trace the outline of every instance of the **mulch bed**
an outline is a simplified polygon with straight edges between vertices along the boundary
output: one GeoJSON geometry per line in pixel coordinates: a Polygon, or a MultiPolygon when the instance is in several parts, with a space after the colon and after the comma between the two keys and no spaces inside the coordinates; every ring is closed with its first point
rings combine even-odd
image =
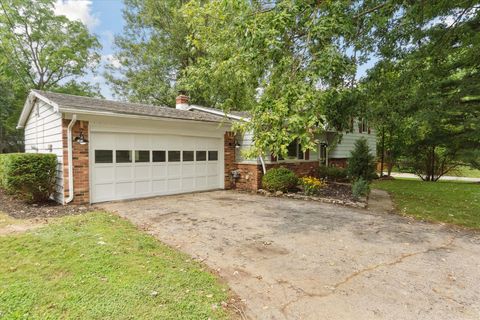
{"type": "Polygon", "coordinates": [[[337,199],[345,201],[350,201],[354,202],[355,201],[352,195],[352,188],[350,184],[344,183],[328,183],[326,187],[322,188],[318,196],[321,197],[328,198],[337,199]]]}
{"type": "Polygon", "coordinates": [[[93,207],[86,205],[79,206],[75,205],[68,205],[66,206],[59,204],[52,200],[41,204],[31,204],[7,194],[0,188],[0,211],[14,218],[21,219],[43,218],[56,217],[78,214],[94,210],[93,207]]]}

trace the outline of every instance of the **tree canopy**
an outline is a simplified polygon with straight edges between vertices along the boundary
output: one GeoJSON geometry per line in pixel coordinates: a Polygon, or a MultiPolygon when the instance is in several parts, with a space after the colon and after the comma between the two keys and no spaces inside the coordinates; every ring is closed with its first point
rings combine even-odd
{"type": "Polygon", "coordinates": [[[55,15],[53,10],[54,0],[0,0],[0,148],[0,152],[19,151],[22,146],[22,133],[15,129],[16,121],[30,89],[38,89],[84,95],[99,95],[99,88],[86,82],[79,82],[78,78],[93,70],[99,62],[100,57],[99,53],[100,45],[96,37],[89,32],[81,22],[68,20],[65,16],[55,15]]]}

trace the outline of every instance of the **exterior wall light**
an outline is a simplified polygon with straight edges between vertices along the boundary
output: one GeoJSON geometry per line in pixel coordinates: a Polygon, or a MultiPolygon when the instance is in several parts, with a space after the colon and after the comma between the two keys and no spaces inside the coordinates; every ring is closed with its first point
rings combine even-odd
{"type": "Polygon", "coordinates": [[[81,131],[79,135],[79,136],[74,138],[74,141],[80,144],[80,145],[84,145],[88,143],[88,141],[84,136],[83,131],[81,131]]]}

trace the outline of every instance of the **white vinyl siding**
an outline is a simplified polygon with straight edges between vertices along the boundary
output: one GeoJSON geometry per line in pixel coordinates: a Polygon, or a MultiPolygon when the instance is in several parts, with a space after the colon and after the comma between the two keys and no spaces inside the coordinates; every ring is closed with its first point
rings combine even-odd
{"type": "Polygon", "coordinates": [[[52,153],[57,155],[57,165],[56,184],[54,198],[57,202],[63,203],[63,151],[62,128],[62,117],[60,113],[54,111],[53,107],[41,101],[37,101],[33,107],[25,126],[25,136],[24,140],[26,153],[52,153]]]}
{"type": "Polygon", "coordinates": [[[370,149],[372,154],[376,156],[376,133],[372,128],[369,135],[368,132],[359,133],[358,123],[356,120],[354,123],[354,127],[352,132],[346,132],[342,134],[340,141],[335,147],[334,150],[329,152],[328,157],[331,158],[350,158],[350,152],[354,149],[354,145],[357,140],[363,137],[367,140],[370,149]]]}

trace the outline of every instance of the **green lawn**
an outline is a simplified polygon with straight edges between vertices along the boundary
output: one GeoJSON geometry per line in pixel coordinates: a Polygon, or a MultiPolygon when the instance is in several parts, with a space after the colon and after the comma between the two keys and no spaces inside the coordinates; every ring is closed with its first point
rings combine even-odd
{"type": "Polygon", "coordinates": [[[452,171],[446,174],[449,175],[454,176],[463,177],[480,178],[480,170],[471,168],[467,166],[461,166],[452,171]]]}
{"type": "Polygon", "coordinates": [[[114,215],[98,212],[77,216],[65,217],[43,228],[23,234],[12,236],[0,236],[0,319],[209,319],[226,319],[230,314],[220,306],[228,297],[228,289],[198,263],[192,261],[189,257],[161,244],[152,237],[141,232],[128,222],[114,215]]]}
{"type": "Polygon", "coordinates": [[[397,208],[401,213],[413,216],[422,219],[450,223],[472,228],[480,229],[480,184],[476,184],[456,182],[424,182],[417,180],[398,179],[394,180],[374,181],[373,188],[381,189],[389,192],[392,196],[397,208]]]}

